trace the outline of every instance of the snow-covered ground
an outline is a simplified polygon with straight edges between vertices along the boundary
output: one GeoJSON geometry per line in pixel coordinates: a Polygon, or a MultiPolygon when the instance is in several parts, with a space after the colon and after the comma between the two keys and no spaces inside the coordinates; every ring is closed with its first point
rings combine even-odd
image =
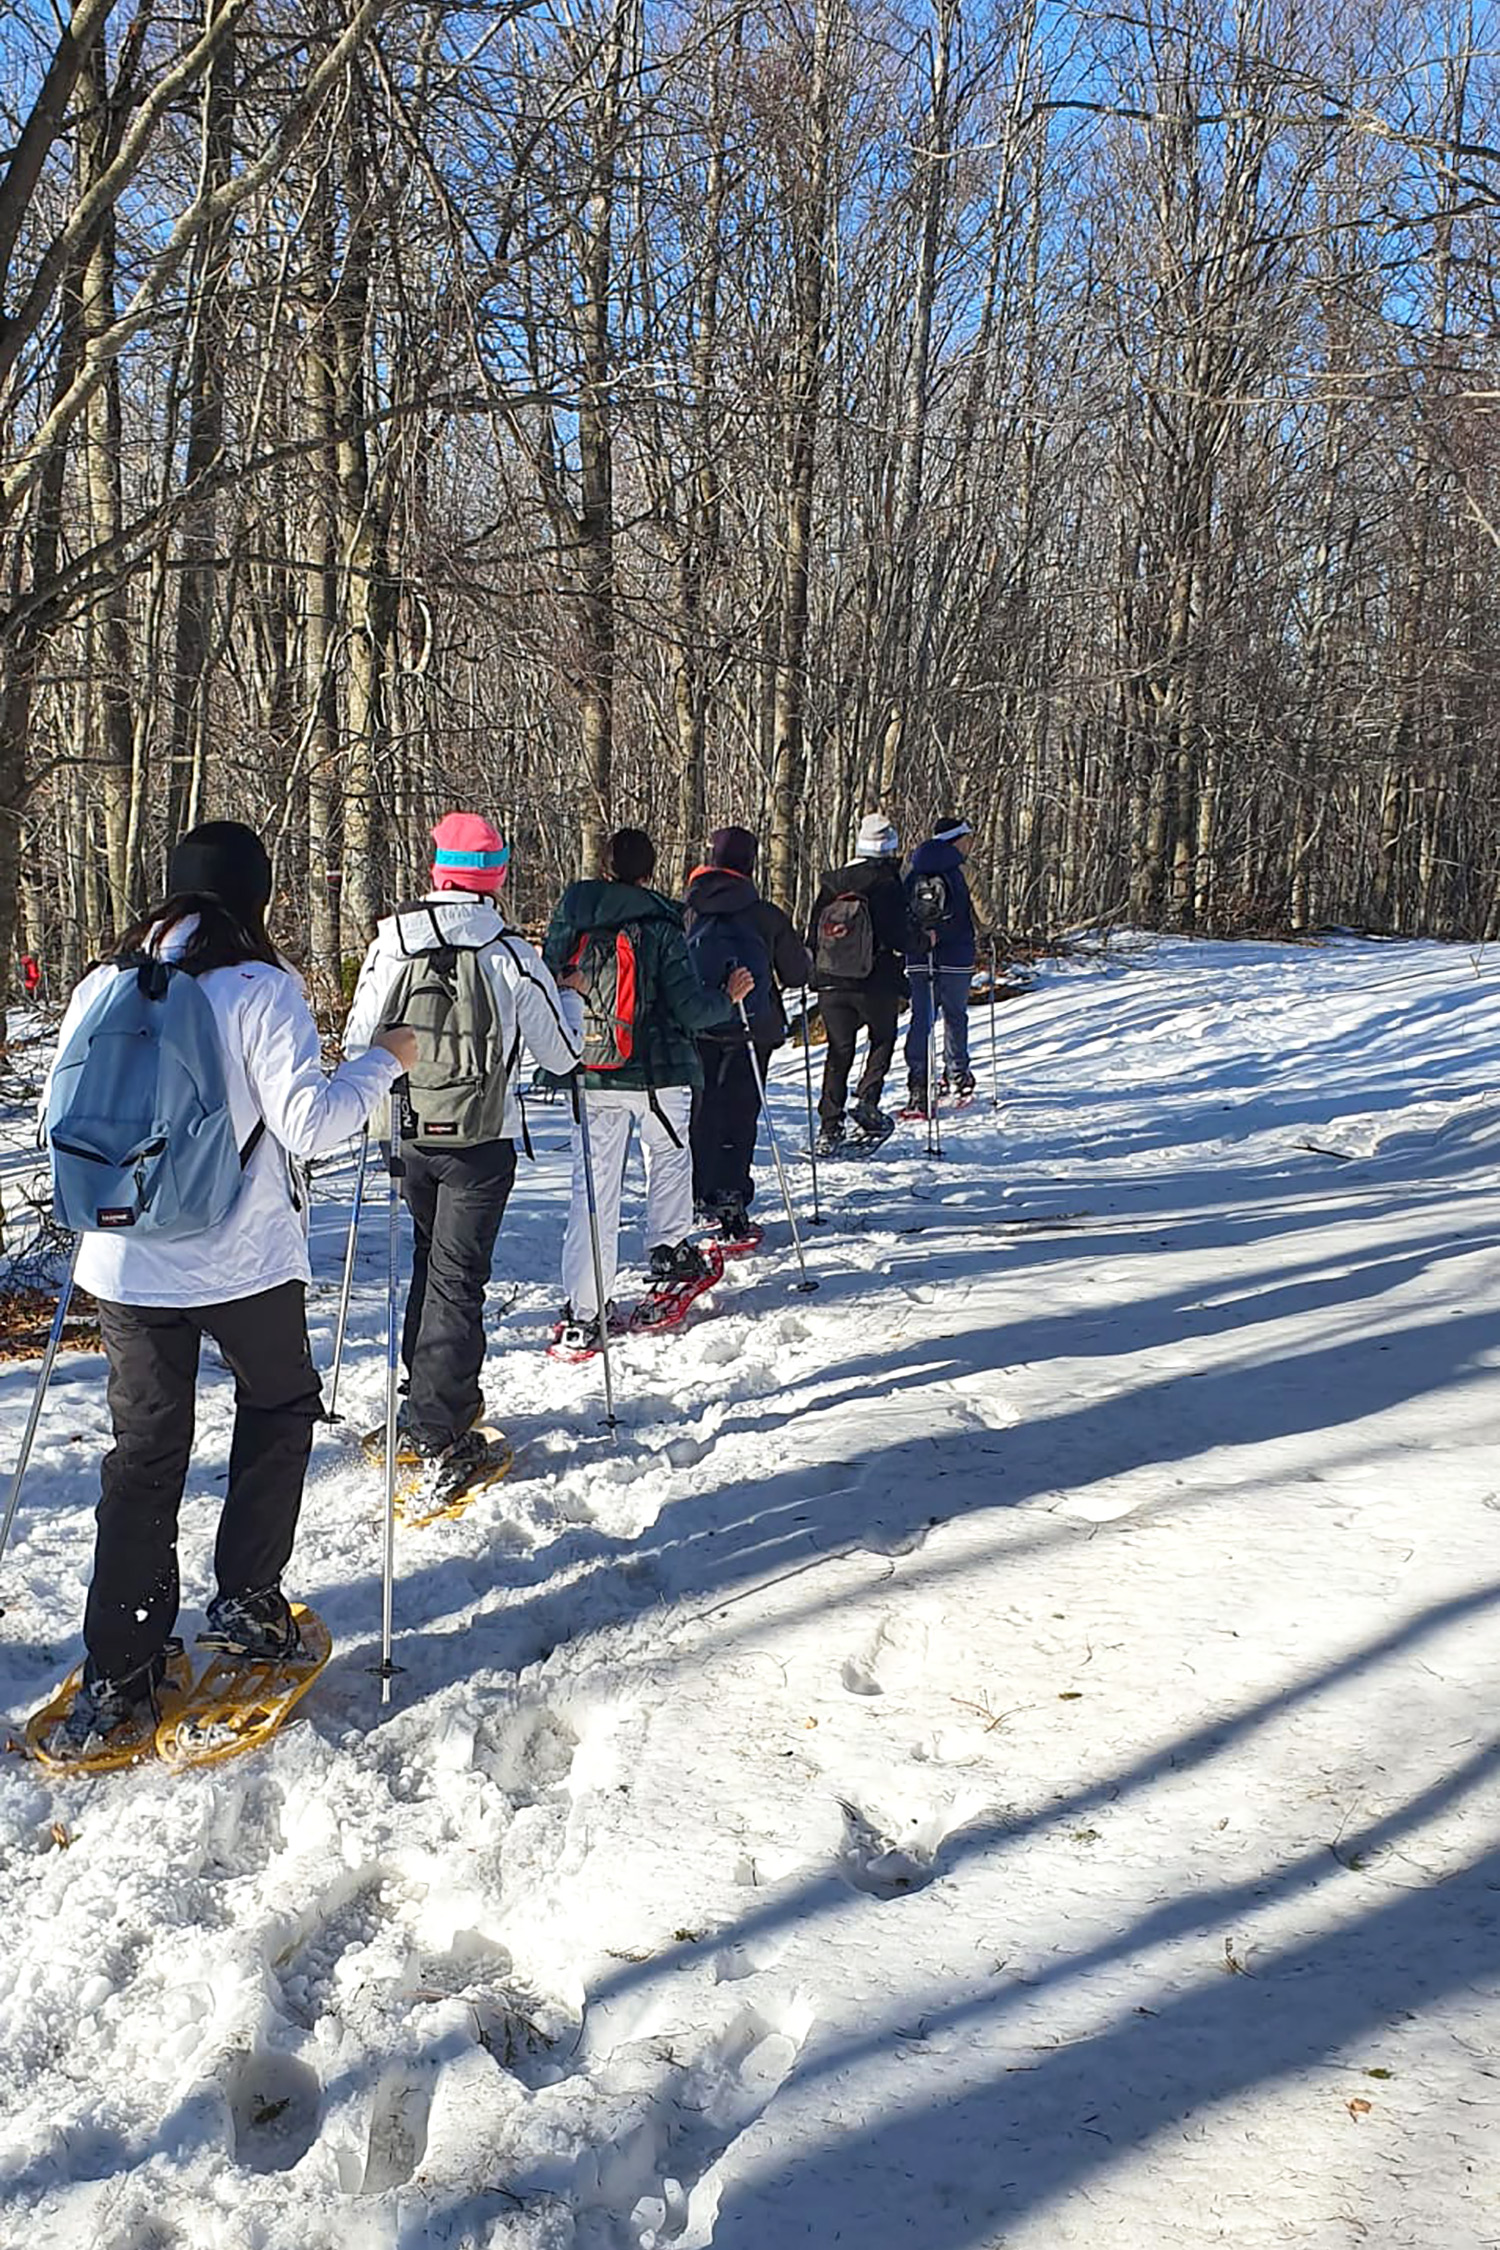
{"type": "MultiPolygon", "coordinates": [[[[600,1433],[599,1375],[543,1356],[560,1228],[565,1120],[545,1110],[497,1256],[488,1400],[519,1446],[515,1475],[458,1521],[399,1538],[395,1698],[379,1701],[379,1494],[339,1432],[318,1438],[292,1588],[324,1612],[338,1647],[299,1727],[235,1767],[54,1786],[14,1756],[0,1765],[0,2243],[18,2250],[479,2250],[1100,2249],[1301,2244],[1461,2250],[1500,2244],[1500,1775],[1494,1704],[1500,1599],[1499,957],[1351,940],[1297,948],[1151,943],[1049,969],[999,1016],[1002,1107],[971,1109],[932,1164],[909,1125],[881,1158],[824,1170],[827,1225],[806,1232],[818,1293],[799,1296],[784,1219],[682,1334],[619,1351],[620,1443],[600,1433]]],[[[75,1658],[105,1413],[100,1363],[64,1363],[0,1588],[0,1707],[19,1719],[75,1658]]],[[[230,1407],[220,1376],[206,1382],[182,1542],[189,1602],[203,1600],[230,1407]]],[[[385,1224],[369,1215],[344,1399],[353,1426],[379,1418],[385,1224]]],[[[315,1340],[327,1360],[349,1167],[319,1180],[315,1340]]],[[[35,1370],[0,1370],[0,1460],[13,1457],[35,1370]]],[[[775,1105],[786,1142],[802,1142],[800,1058],[784,1058],[775,1105]]]]}

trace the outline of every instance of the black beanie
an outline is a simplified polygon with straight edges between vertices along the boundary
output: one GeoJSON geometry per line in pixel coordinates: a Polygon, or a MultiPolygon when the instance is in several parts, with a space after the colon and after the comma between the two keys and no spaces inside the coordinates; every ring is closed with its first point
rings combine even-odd
{"type": "Polygon", "coordinates": [[[219,899],[232,913],[253,926],[260,921],[272,891],[272,868],[262,840],[248,827],[235,821],[214,821],[200,825],[181,838],[169,856],[167,876],[168,894],[207,893],[219,899]]]}
{"type": "Polygon", "coordinates": [[[709,858],[711,866],[732,871],[749,878],[753,874],[757,853],[757,839],[752,832],[741,826],[734,825],[716,829],[710,839],[709,858]]]}

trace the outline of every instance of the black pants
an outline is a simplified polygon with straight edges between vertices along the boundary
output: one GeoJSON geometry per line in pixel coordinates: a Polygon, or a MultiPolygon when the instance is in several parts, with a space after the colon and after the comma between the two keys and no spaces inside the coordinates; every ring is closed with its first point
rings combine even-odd
{"type": "Polygon", "coordinates": [[[752,1169],[760,1109],[759,1088],[749,1045],[703,1039],[697,1043],[706,1083],[693,1094],[691,1129],[695,1205],[706,1211],[733,1200],[748,1208],[754,1196],[752,1169]]]}
{"type": "Polygon", "coordinates": [[[824,990],[818,995],[828,1041],[819,1111],[823,1125],[833,1126],[842,1121],[858,1032],[862,1026],[868,1033],[869,1045],[865,1068],[857,1090],[857,1101],[878,1104],[895,1050],[899,1001],[895,992],[860,990],[824,990]]]}
{"type": "Polygon", "coordinates": [[[292,1550],[314,1425],[323,1408],[308,1343],[302,1282],[290,1281],[268,1291],[221,1305],[174,1309],[99,1303],[114,1445],[102,1464],[94,1572],[86,1607],[84,1634],[91,1677],[122,1680],[157,1656],[175,1625],[179,1601],[176,1527],[194,1436],[195,1389],[201,1337],[212,1338],[235,1379],[236,1404],[227,1487],[217,1535],[215,1569],[219,1593],[235,1595],[277,1585],[292,1550]]]}
{"type": "Polygon", "coordinates": [[[479,1373],[485,1355],[484,1304],[495,1242],[514,1179],[517,1156],[510,1140],[434,1152],[405,1143],[403,1191],[412,1217],[415,1240],[412,1280],[405,1313],[402,1349],[410,1380],[408,1419],[414,1437],[428,1451],[446,1447],[472,1425],[482,1407],[479,1373]]]}

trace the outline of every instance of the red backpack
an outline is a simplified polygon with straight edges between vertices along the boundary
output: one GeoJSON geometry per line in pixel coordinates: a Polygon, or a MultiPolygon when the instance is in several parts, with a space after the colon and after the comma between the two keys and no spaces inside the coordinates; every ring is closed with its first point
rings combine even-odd
{"type": "Polygon", "coordinates": [[[619,927],[583,932],[568,961],[569,970],[583,979],[584,1039],[581,1062],[583,1068],[607,1073],[630,1064],[639,1054],[646,996],[641,961],[642,934],[638,925],[626,924],[619,927]]]}

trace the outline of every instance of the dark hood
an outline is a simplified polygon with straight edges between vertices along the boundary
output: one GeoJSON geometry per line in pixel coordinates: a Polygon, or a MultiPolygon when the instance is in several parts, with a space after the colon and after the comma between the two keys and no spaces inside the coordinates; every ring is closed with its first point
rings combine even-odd
{"type": "Polygon", "coordinates": [[[697,915],[721,915],[747,911],[757,905],[758,895],[753,879],[725,868],[705,867],[694,872],[686,893],[685,906],[697,915]]]}
{"type": "Polygon", "coordinates": [[[933,874],[950,874],[962,869],[963,859],[956,843],[927,840],[912,853],[909,872],[914,875],[933,874]]]}

